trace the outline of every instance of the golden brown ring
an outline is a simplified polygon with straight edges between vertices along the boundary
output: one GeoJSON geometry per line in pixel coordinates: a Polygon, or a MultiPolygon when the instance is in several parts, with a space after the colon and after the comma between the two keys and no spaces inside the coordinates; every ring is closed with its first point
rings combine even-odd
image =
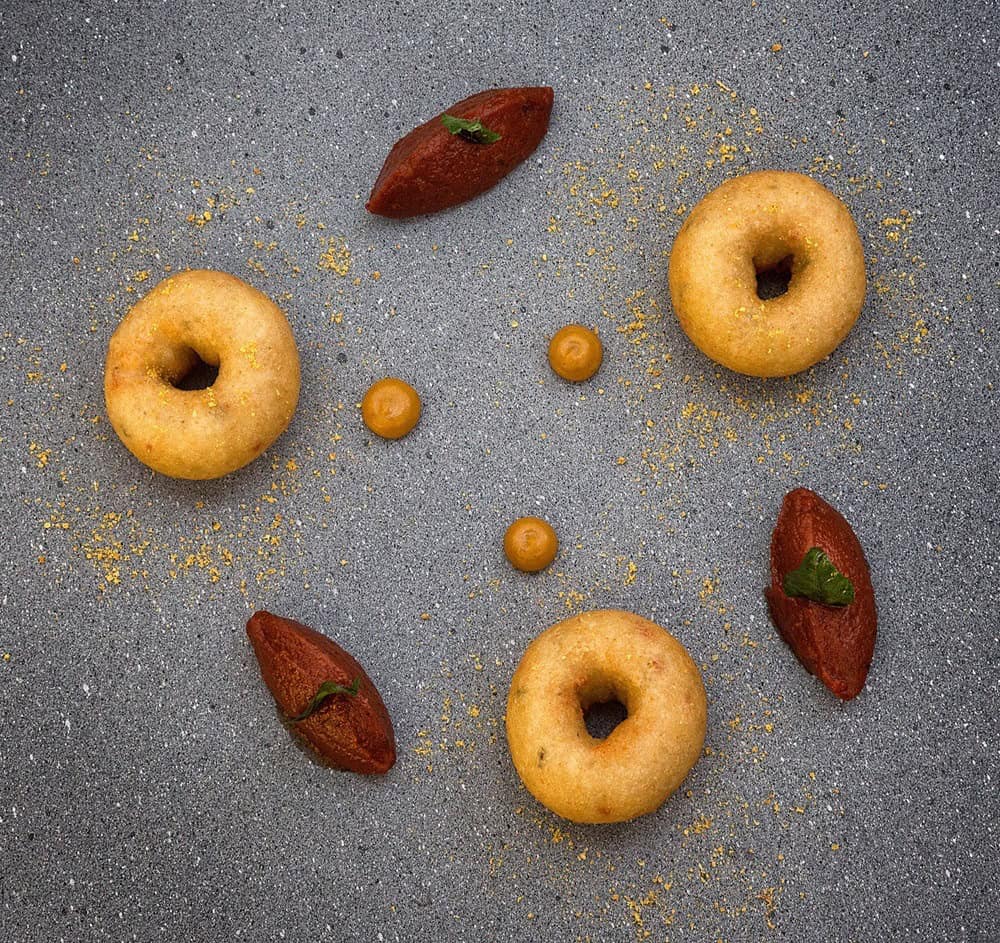
{"type": "Polygon", "coordinates": [[[203,479],[221,477],[245,465],[267,448],[287,428],[296,407],[300,383],[299,360],[291,329],[282,311],[262,293],[232,275],[216,271],[198,270],[181,272],[162,281],[130,310],[110,339],[105,370],[105,397],[109,420],[121,440],[138,459],[159,472],[176,478],[203,479]],[[200,362],[219,368],[214,382],[204,389],[182,390],[177,386],[200,362]]]}
{"type": "Polygon", "coordinates": [[[531,794],[555,813],[574,822],[596,823],[624,821],[654,811],[671,795],[700,756],[706,729],[706,698],[699,671],[682,645],[663,628],[635,614],[617,610],[600,610],[577,615],[548,628],[529,645],[513,677],[508,698],[506,721],[508,741],[515,768],[531,794]],[[625,707],[629,715],[603,740],[589,735],[584,714],[591,705],[615,700],[625,707]]]}
{"type": "Polygon", "coordinates": [[[860,314],[865,292],[865,264],[863,247],[849,209],[833,194],[814,179],[791,171],[760,171],[726,181],[698,202],[681,227],[670,254],[669,283],[674,310],[690,339],[710,358],[737,372],[761,377],[784,376],[803,371],[831,353],[848,333],[860,314]],[[757,294],[757,274],[782,268],[791,273],[786,292],[764,301],[757,294]]]}

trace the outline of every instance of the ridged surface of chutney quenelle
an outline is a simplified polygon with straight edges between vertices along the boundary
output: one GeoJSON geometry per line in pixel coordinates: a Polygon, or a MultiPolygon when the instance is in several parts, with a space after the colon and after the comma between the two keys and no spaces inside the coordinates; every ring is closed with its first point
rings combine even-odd
{"type": "Polygon", "coordinates": [[[396,143],[387,158],[365,205],[371,213],[392,218],[404,218],[436,212],[469,200],[490,189],[535,151],[547,131],[554,95],[553,88],[544,86],[486,90],[464,99],[410,132],[396,143]],[[463,119],[480,121],[484,127],[501,135],[494,143],[479,143],[450,132],[441,119],[444,114],[463,119]]]}
{"type": "Polygon", "coordinates": [[[806,670],[820,679],[831,692],[845,700],[853,698],[863,689],[873,656],[877,629],[877,615],[869,568],[861,544],[850,525],[836,509],[808,488],[797,488],[787,494],[783,500],[771,542],[771,585],[765,592],[772,620],[782,636],[806,670]],[[800,566],[806,553],[814,546],[822,549],[840,572],[850,580],[854,588],[854,601],[845,606],[832,606],[804,597],[786,595],[783,586],[784,576],[800,566]]]}
{"type": "Polygon", "coordinates": [[[392,722],[380,694],[360,663],[339,645],[324,635],[298,622],[259,610],[247,622],[247,632],[260,666],[262,677],[284,717],[288,719],[300,716],[307,709],[322,683],[331,681],[348,688],[358,679],[357,694],[338,694],[327,698],[311,715],[300,721],[289,723],[290,728],[328,764],[363,774],[386,773],[395,764],[396,750],[392,722]]]}

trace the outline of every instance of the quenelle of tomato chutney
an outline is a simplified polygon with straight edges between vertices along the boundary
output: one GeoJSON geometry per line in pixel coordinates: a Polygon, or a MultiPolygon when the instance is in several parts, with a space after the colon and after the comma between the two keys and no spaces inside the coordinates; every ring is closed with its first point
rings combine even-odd
{"type": "Polygon", "coordinates": [[[831,505],[809,489],[799,487],[788,493],[783,500],[771,541],[771,585],[766,591],[769,613],[780,634],[807,671],[818,677],[833,694],[846,701],[862,692],[874,653],[877,629],[877,611],[868,563],[860,542],[847,520],[831,505]]]}
{"type": "Polygon", "coordinates": [[[524,87],[487,90],[460,101],[441,114],[411,131],[394,145],[386,160],[365,206],[371,213],[392,218],[403,218],[436,212],[469,200],[490,189],[535,151],[547,131],[554,93],[551,87],[524,87]]]}

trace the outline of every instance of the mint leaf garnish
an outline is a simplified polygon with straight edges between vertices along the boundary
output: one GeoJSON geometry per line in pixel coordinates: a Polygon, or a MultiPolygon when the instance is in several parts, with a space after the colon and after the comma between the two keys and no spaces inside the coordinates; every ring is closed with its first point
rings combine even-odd
{"type": "Polygon", "coordinates": [[[486,128],[479,119],[463,119],[445,113],[441,118],[442,122],[451,134],[461,136],[465,139],[480,144],[491,144],[501,139],[501,134],[486,128]]]}
{"type": "Polygon", "coordinates": [[[826,553],[820,547],[812,547],[805,555],[800,566],[786,574],[783,579],[783,590],[789,596],[805,597],[827,605],[844,606],[853,602],[855,597],[854,588],[850,579],[840,572],[826,553]]]}
{"type": "Polygon", "coordinates": [[[356,696],[359,689],[360,678],[355,676],[349,688],[332,681],[325,681],[319,687],[306,708],[302,713],[288,719],[292,722],[299,722],[308,718],[331,696],[341,694],[352,696],[356,696]]]}

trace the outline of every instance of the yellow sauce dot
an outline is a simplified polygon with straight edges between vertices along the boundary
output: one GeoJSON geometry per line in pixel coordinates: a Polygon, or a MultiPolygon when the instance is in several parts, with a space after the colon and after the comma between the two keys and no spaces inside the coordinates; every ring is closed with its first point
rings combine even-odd
{"type": "Polygon", "coordinates": [[[587,380],[597,372],[603,359],[603,348],[600,340],[595,332],[579,324],[570,324],[559,330],[550,341],[548,352],[549,362],[554,372],[564,379],[575,382],[587,380]]]}
{"type": "Polygon", "coordinates": [[[361,406],[363,419],[367,427],[374,433],[384,438],[393,439],[401,438],[411,431],[418,422],[421,412],[421,401],[415,389],[404,381],[397,378],[390,377],[378,381],[369,388],[364,397],[361,406]]]}
{"type": "Polygon", "coordinates": [[[558,549],[558,539],[552,527],[545,520],[530,516],[520,518],[514,521],[507,530],[504,539],[504,551],[509,561],[516,569],[526,572],[537,572],[549,566],[556,556],[558,549]]]}

